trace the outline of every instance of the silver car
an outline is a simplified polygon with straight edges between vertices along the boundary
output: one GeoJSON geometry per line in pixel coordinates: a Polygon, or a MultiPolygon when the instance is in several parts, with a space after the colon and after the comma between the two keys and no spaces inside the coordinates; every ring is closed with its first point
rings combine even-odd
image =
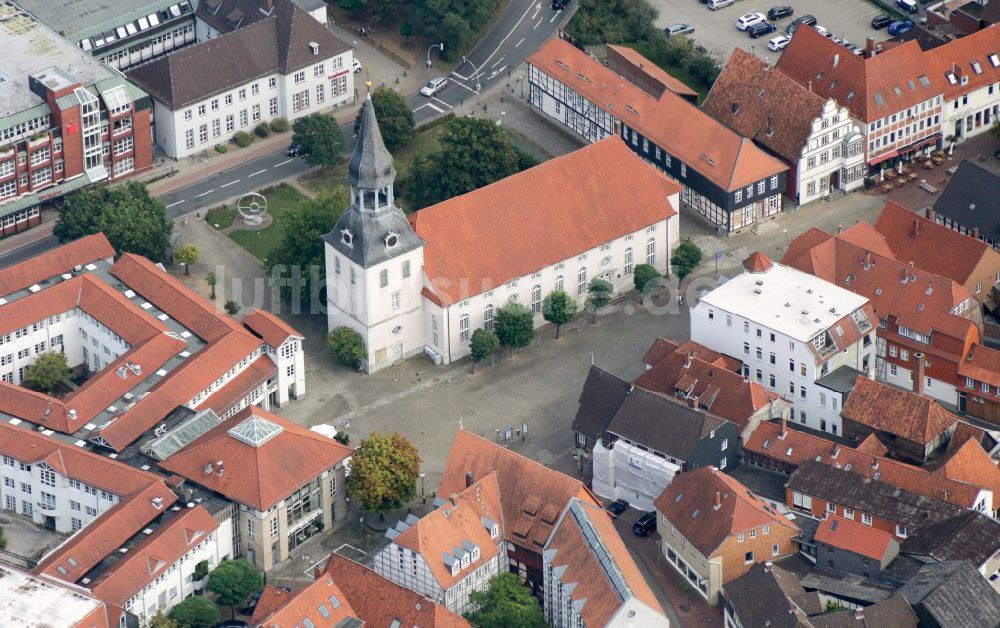
{"type": "Polygon", "coordinates": [[[686,35],[694,32],[695,30],[694,26],[689,23],[677,23],[666,27],[663,31],[667,37],[678,35],[686,35]]]}
{"type": "Polygon", "coordinates": [[[420,89],[420,94],[427,97],[433,96],[441,91],[448,83],[448,79],[444,77],[438,77],[432,79],[420,89]]]}

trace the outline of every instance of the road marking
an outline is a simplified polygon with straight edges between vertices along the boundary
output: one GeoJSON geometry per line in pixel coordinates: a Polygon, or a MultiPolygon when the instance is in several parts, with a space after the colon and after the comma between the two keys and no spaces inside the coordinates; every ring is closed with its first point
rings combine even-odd
{"type": "Polygon", "coordinates": [[[294,160],[292,159],[288,159],[284,161],[276,164],[275,165],[274,167],[277,167],[288,163],[294,160]]]}
{"type": "MultiPolygon", "coordinates": [[[[493,57],[500,49],[506,41],[511,36],[531,10],[532,8],[530,4],[519,19],[507,34],[501,41],[495,49],[479,67],[482,68],[491,61],[493,57]]],[[[453,71],[452,74],[457,77],[463,80],[468,80],[472,77],[463,76],[453,71]]],[[[540,3],[536,5],[536,16],[541,7],[540,3]]],[[[475,68],[474,63],[473,66],[475,68]]]]}
{"type": "Polygon", "coordinates": [[[169,208],[182,203],[186,201],[185,200],[182,200],[169,204],[164,207],[169,208]]]}
{"type": "Polygon", "coordinates": [[[432,97],[433,100],[448,108],[448,109],[452,109],[453,107],[452,105],[436,97],[432,97]]]}
{"type": "Polygon", "coordinates": [[[558,11],[554,13],[549,21],[550,24],[556,20],[560,15],[561,11],[558,11]]]}
{"type": "Polygon", "coordinates": [[[474,89],[470,88],[464,84],[458,81],[454,81],[452,84],[459,86],[469,91],[474,94],[477,92],[474,89]]]}
{"type": "Polygon", "coordinates": [[[492,79],[497,75],[503,72],[507,67],[507,65],[505,65],[500,68],[496,70],[495,70],[487,77],[487,81],[492,79]]]}
{"type": "Polygon", "coordinates": [[[258,171],[249,175],[248,176],[248,177],[252,177],[259,174],[266,172],[266,168],[262,170],[258,171]]]}
{"type": "Polygon", "coordinates": [[[199,198],[205,196],[214,191],[214,189],[211,189],[207,191],[200,194],[195,195],[195,198],[199,198]]]}
{"type": "Polygon", "coordinates": [[[543,20],[544,19],[540,17],[538,20],[538,21],[532,28],[533,30],[538,28],[538,26],[540,26],[543,20]]]}
{"type": "Polygon", "coordinates": [[[423,105],[431,108],[440,113],[444,113],[444,110],[431,103],[425,103],[427,104],[423,105]]]}
{"type": "Polygon", "coordinates": [[[525,40],[527,38],[522,38],[516,43],[514,47],[516,48],[520,46],[525,40]]]}
{"type": "Polygon", "coordinates": [[[541,9],[541,3],[537,3],[535,7],[535,11],[533,15],[532,14],[532,19],[536,18],[541,9]]]}
{"type": "Polygon", "coordinates": [[[501,58],[499,59],[494,63],[490,66],[492,68],[501,63],[505,57],[506,56],[501,56],[501,58]]]}
{"type": "Polygon", "coordinates": [[[220,188],[224,188],[228,186],[232,185],[239,182],[241,180],[239,179],[238,179],[222,185],[221,184],[220,188]]]}

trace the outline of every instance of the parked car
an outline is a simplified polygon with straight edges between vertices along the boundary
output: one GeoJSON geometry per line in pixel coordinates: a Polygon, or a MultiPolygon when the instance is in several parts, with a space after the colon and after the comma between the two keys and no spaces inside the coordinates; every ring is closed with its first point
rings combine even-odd
{"type": "Polygon", "coordinates": [[[292,144],[285,149],[286,156],[293,157],[297,156],[299,152],[299,146],[295,144],[292,144]]]}
{"type": "Polygon", "coordinates": [[[756,39],[773,32],[777,30],[777,27],[774,23],[765,21],[765,22],[756,24],[747,29],[747,32],[752,39],[756,39]]]}
{"type": "Polygon", "coordinates": [[[894,21],[890,15],[886,14],[882,14],[872,18],[871,23],[871,27],[876,30],[882,29],[886,27],[894,21]]]}
{"type": "Polygon", "coordinates": [[[790,36],[794,34],[795,30],[804,24],[812,26],[818,22],[814,15],[807,14],[794,19],[790,22],[786,28],[786,32],[790,36]]]}
{"type": "Polygon", "coordinates": [[[357,73],[361,71],[363,67],[360,61],[356,59],[355,58],[352,62],[352,69],[354,73],[357,73]]]}
{"type": "Polygon", "coordinates": [[[638,536],[643,537],[656,530],[656,512],[648,512],[640,516],[633,526],[633,533],[638,536]]]}
{"type": "Polygon", "coordinates": [[[897,36],[902,34],[913,28],[915,25],[912,20],[904,20],[900,21],[893,21],[888,27],[888,33],[892,36],[897,36]]]}
{"type": "Polygon", "coordinates": [[[919,10],[916,0],[896,0],[895,5],[903,11],[912,14],[916,14],[919,10]]]}
{"type": "Polygon", "coordinates": [[[615,517],[617,517],[629,509],[629,504],[626,500],[622,499],[618,499],[608,504],[606,509],[615,517]]]}
{"type": "Polygon", "coordinates": [[[448,83],[448,79],[444,77],[437,77],[429,80],[427,84],[420,90],[420,94],[427,97],[431,97],[440,92],[448,83]]]}
{"type": "Polygon", "coordinates": [[[775,52],[778,52],[782,50],[787,46],[791,39],[788,35],[780,35],[773,38],[768,41],[768,49],[775,52]]]}
{"type": "Polygon", "coordinates": [[[561,10],[565,9],[566,5],[568,4],[567,0],[552,0],[551,5],[552,10],[561,10]]]}
{"type": "Polygon", "coordinates": [[[711,10],[718,10],[725,7],[734,5],[735,0],[707,0],[707,7],[711,10]]]}
{"type": "Polygon", "coordinates": [[[812,25],[814,29],[822,35],[826,37],[831,37],[831,36],[828,30],[824,27],[820,25],[816,24],[812,25]]]}
{"type": "Polygon", "coordinates": [[[767,21],[765,17],[762,13],[755,12],[746,14],[737,19],[736,26],[739,30],[744,31],[753,26],[767,21]]]}
{"type": "Polygon", "coordinates": [[[667,26],[664,30],[664,32],[667,37],[679,35],[686,35],[694,32],[695,30],[694,26],[689,23],[678,23],[667,26]]]}
{"type": "Polygon", "coordinates": [[[793,7],[786,5],[781,5],[769,9],[767,13],[767,18],[772,21],[793,15],[793,7]]]}

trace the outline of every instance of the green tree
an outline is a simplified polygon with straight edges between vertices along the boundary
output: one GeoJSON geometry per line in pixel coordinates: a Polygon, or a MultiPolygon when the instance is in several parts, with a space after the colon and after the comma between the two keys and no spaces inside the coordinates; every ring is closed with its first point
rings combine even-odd
{"type": "Polygon", "coordinates": [[[529,346],[534,336],[533,317],[531,311],[523,304],[516,302],[510,302],[497,309],[495,323],[496,334],[501,345],[509,347],[511,351],[529,346]]]}
{"type": "Polygon", "coordinates": [[[154,261],[162,261],[173,227],[162,202],[149,196],[148,191],[142,183],[133,181],[114,187],[103,185],[86,188],[66,199],[52,232],[62,243],[103,231],[118,253],[132,253],[144,256],[154,261]]]}
{"type": "Polygon", "coordinates": [[[272,281],[281,281],[281,296],[287,302],[297,302],[305,306],[323,301],[321,296],[325,283],[324,235],[332,230],[349,201],[344,187],[339,187],[331,191],[321,193],[286,210],[284,216],[285,225],[282,238],[276,247],[268,253],[267,264],[272,281]]]}
{"type": "Polygon", "coordinates": [[[444,43],[445,47],[441,54],[442,59],[449,61],[460,59],[466,47],[473,42],[479,30],[493,15],[500,2],[496,0],[477,0],[473,2],[466,0],[418,0],[409,3],[409,17],[414,23],[415,31],[421,33],[427,42],[444,43]]]}
{"type": "Polygon", "coordinates": [[[479,608],[465,616],[472,624],[480,628],[506,628],[512,626],[523,628],[545,628],[547,623],[538,600],[522,582],[519,576],[508,571],[491,578],[487,591],[471,591],[470,601],[479,608]]]}
{"type": "Polygon", "coordinates": [[[373,433],[353,452],[350,473],[347,482],[347,493],[359,502],[364,509],[381,514],[401,506],[414,496],[421,459],[415,446],[399,433],[373,433]]]}
{"type": "Polygon", "coordinates": [[[841,612],[848,610],[847,607],[833,600],[827,600],[823,610],[823,614],[829,614],[841,612]]]}
{"type": "Polygon", "coordinates": [[[402,0],[370,0],[369,7],[372,17],[381,22],[386,20],[394,16],[399,11],[402,0]]]}
{"type": "Polygon", "coordinates": [[[711,86],[715,81],[719,74],[719,69],[716,61],[705,51],[698,50],[688,56],[685,63],[685,68],[695,79],[699,80],[707,86],[711,86]]]}
{"type": "Polygon", "coordinates": [[[193,596],[186,599],[172,608],[169,614],[169,618],[184,628],[211,628],[220,621],[221,615],[218,607],[206,597],[193,596]]]}
{"type": "Polygon", "coordinates": [[[48,352],[40,355],[25,371],[25,382],[30,388],[44,392],[49,393],[60,383],[68,379],[72,373],[68,365],[66,355],[60,352],[48,352]]]}
{"type": "Polygon", "coordinates": [[[438,150],[427,157],[421,156],[414,160],[405,186],[407,198],[418,208],[426,207],[482,187],[518,172],[519,157],[507,134],[490,119],[466,117],[450,119],[446,124],[446,129],[440,138],[438,150]]]}
{"type": "Polygon", "coordinates": [[[224,306],[226,313],[231,317],[236,315],[240,311],[241,307],[239,303],[234,300],[227,300],[224,306]]]}
{"type": "Polygon", "coordinates": [[[677,275],[679,280],[681,281],[692,272],[700,264],[702,257],[702,252],[692,241],[684,241],[678,245],[671,259],[671,265],[677,275]]]}
{"type": "Polygon", "coordinates": [[[217,277],[215,272],[209,272],[206,276],[206,284],[210,287],[211,291],[210,298],[215,301],[216,297],[216,293],[217,277]]]}
{"type": "Polygon", "coordinates": [[[342,133],[333,117],[318,112],[295,120],[293,127],[292,144],[299,146],[299,154],[308,165],[326,168],[340,163],[344,149],[344,139],[342,133]]]}
{"type": "Polygon", "coordinates": [[[197,263],[200,258],[200,252],[196,245],[192,244],[185,244],[178,248],[174,253],[174,261],[185,266],[185,275],[189,275],[191,265],[197,263]]]}
{"type": "Polygon", "coordinates": [[[163,614],[162,610],[158,610],[154,616],[150,621],[147,628],[184,628],[179,621],[175,619],[170,619],[163,614]]]}
{"type": "Polygon", "coordinates": [[[474,374],[476,364],[486,358],[494,355],[500,344],[499,340],[495,333],[479,328],[472,333],[470,345],[470,350],[473,363],[472,371],[474,374]]]}
{"type": "Polygon", "coordinates": [[[1000,141],[1000,118],[995,117],[991,125],[990,130],[991,135],[996,139],[1000,141]]]}
{"type": "Polygon", "coordinates": [[[596,322],[597,311],[610,303],[613,295],[613,285],[607,280],[600,278],[593,278],[588,287],[586,303],[592,312],[594,322],[596,322]]]}
{"type": "Polygon", "coordinates": [[[585,45],[612,44],[651,40],[656,30],[653,25],[657,13],[646,0],[580,0],[578,9],[567,25],[566,29],[570,35],[585,45]]]}
{"type": "Polygon", "coordinates": [[[578,307],[576,300],[570,296],[565,291],[559,290],[554,290],[544,297],[542,308],[543,319],[556,326],[556,339],[560,338],[560,330],[561,326],[569,322],[577,315],[578,307]]]}
{"type": "Polygon", "coordinates": [[[405,38],[407,43],[409,42],[409,38],[414,35],[416,31],[413,22],[407,19],[400,22],[399,27],[399,31],[401,35],[405,38]]]}
{"type": "Polygon", "coordinates": [[[368,0],[339,0],[340,7],[346,10],[357,13],[363,11],[368,6],[368,0]]]}
{"type": "Polygon", "coordinates": [[[334,329],[327,335],[328,346],[333,356],[342,363],[356,369],[362,365],[366,355],[363,337],[356,331],[348,327],[341,326],[334,329]]]}
{"type": "MultiPolygon", "coordinates": [[[[399,92],[387,87],[377,87],[371,94],[372,102],[383,139],[389,150],[405,146],[411,142],[416,135],[413,111],[399,92]]],[[[354,124],[354,134],[358,133],[364,108],[358,110],[354,124]]]]}
{"type": "Polygon", "coordinates": [[[231,608],[235,618],[235,608],[242,603],[252,594],[262,589],[264,583],[263,574],[247,561],[243,559],[223,560],[210,574],[206,588],[217,595],[217,603],[231,608]]]}
{"type": "Polygon", "coordinates": [[[652,289],[661,275],[653,266],[646,264],[640,264],[635,267],[633,278],[635,288],[640,292],[640,304],[644,303],[644,298],[652,289]]]}
{"type": "Polygon", "coordinates": [[[6,549],[7,545],[7,540],[5,535],[4,528],[0,525],[0,550],[6,549]]]}

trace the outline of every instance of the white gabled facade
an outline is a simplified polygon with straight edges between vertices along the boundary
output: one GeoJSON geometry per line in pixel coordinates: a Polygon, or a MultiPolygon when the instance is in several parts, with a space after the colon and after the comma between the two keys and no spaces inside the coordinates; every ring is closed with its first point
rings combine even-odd
{"type": "Polygon", "coordinates": [[[821,115],[812,121],[810,132],[795,168],[797,201],[801,205],[822,198],[834,190],[853,191],[862,187],[866,170],[864,150],[864,138],[859,127],[852,118],[848,109],[840,106],[831,98],[824,103],[821,115]]]}

